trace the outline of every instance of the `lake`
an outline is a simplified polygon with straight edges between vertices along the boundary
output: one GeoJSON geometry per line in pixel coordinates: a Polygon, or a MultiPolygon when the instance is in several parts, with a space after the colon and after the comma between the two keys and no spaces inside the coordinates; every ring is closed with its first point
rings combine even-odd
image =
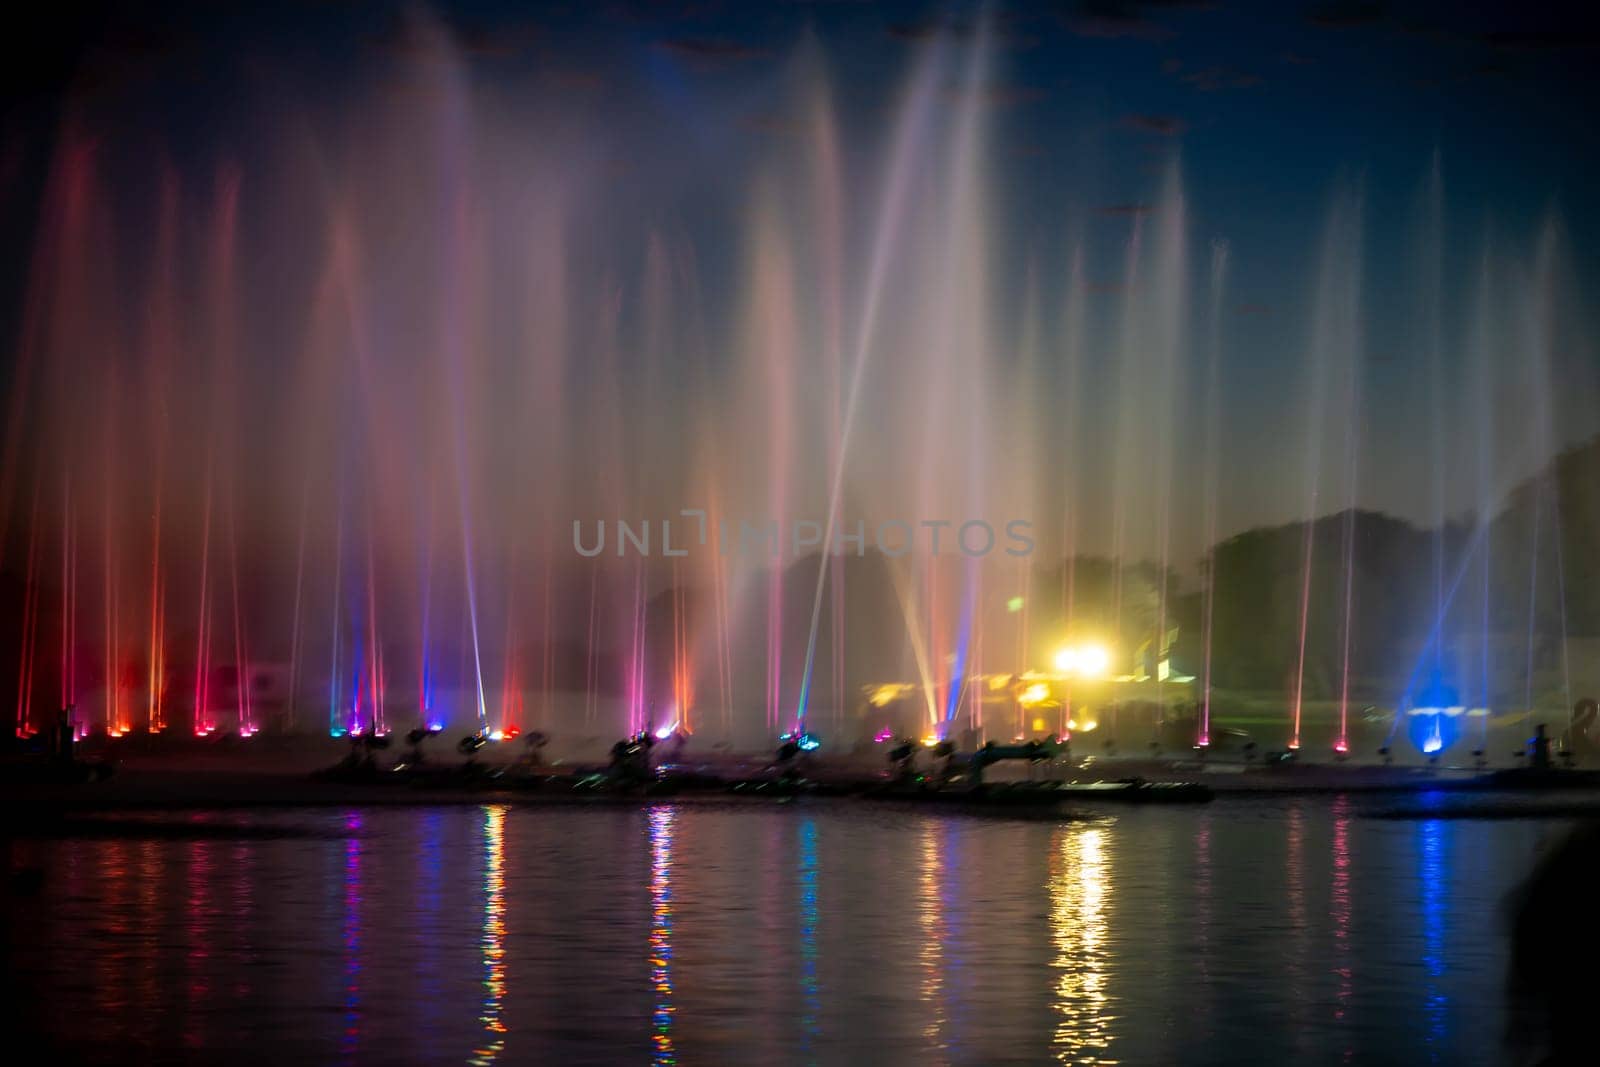
{"type": "Polygon", "coordinates": [[[1557,820],[1377,819],[1352,797],[1228,799],[1200,807],[1114,810],[1073,821],[987,817],[863,802],[701,803],[598,807],[476,806],[170,815],[162,833],[10,842],[12,865],[43,868],[42,885],[6,897],[10,1025],[78,1059],[109,1062],[132,1054],[165,1062],[600,1063],[953,1063],[1505,1062],[1519,1057],[1508,1045],[1506,895],[1571,824],[1557,820]]]}

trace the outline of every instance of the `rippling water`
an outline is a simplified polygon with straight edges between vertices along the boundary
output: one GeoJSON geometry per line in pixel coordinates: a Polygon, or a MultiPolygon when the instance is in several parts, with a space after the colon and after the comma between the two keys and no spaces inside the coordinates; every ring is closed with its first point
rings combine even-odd
{"type": "Polygon", "coordinates": [[[1226,801],[1196,809],[1130,810],[1084,822],[1019,821],[860,805],[455,808],[180,817],[282,824],[317,833],[306,837],[13,842],[13,862],[45,868],[43,889],[8,903],[9,1005],[22,1027],[80,1057],[110,1060],[138,1045],[162,1059],[300,1062],[1010,1063],[1215,1062],[1498,1062],[1506,1059],[1504,895],[1566,827],[1558,822],[1367,819],[1346,799],[1226,801]]]}

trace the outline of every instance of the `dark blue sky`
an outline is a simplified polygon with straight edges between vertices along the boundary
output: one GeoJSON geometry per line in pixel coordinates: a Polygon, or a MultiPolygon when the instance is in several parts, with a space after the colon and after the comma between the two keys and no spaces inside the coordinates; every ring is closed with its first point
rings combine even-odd
{"type": "MultiPolygon", "coordinates": [[[[1508,259],[1528,260],[1540,228],[1553,219],[1573,289],[1593,291],[1600,223],[1593,192],[1600,19],[1579,5],[1344,2],[1090,2],[987,6],[999,47],[992,82],[992,194],[1006,206],[999,245],[1048,273],[1075,240],[1093,249],[1094,282],[1113,288],[1117,249],[1173,159],[1181,163],[1196,249],[1224,237],[1234,253],[1228,331],[1248,409],[1290,403],[1286,353],[1304,348],[1315,256],[1335,189],[1359,188],[1364,208],[1364,297],[1374,420],[1403,420],[1417,393],[1399,387],[1415,374],[1415,254],[1427,179],[1436,154],[1442,175],[1446,309],[1452,319],[1464,315],[1465,280],[1489,240],[1508,259]]],[[[614,167],[618,228],[669,221],[694,235],[714,294],[726,192],[705,175],[737,176],[783,134],[774,101],[803,41],[813,39],[824,58],[855,151],[872,152],[917,44],[937,35],[969,39],[980,17],[974,4],[689,2],[580,4],[434,3],[425,9],[449,26],[481,85],[535,90],[544,107],[612,128],[610,142],[634,146],[614,167]]],[[[160,157],[196,171],[235,158],[249,175],[274,143],[261,135],[283,116],[358,106],[376,71],[409,47],[403,23],[411,4],[304,2],[267,5],[55,5],[35,33],[7,35],[0,130],[0,238],[4,238],[4,326],[13,337],[40,188],[60,125],[68,119],[96,132],[136,185],[140,163],[160,157]]],[[[1575,375],[1557,436],[1569,439],[1593,431],[1592,300],[1579,298],[1576,337],[1557,372],[1575,375]]],[[[1406,490],[1399,484],[1373,503],[1398,508],[1406,490]]]]}

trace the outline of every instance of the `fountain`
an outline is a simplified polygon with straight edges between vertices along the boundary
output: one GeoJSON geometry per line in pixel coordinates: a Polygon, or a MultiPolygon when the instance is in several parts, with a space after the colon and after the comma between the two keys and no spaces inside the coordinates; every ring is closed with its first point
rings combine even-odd
{"type": "Polygon", "coordinates": [[[691,145],[652,176],[627,126],[574,122],[537,86],[492,94],[448,31],[418,16],[405,55],[386,57],[357,101],[297,112],[269,137],[143,171],[90,116],[63,126],[40,207],[0,479],[0,564],[17,576],[14,733],[29,739],[70,706],[80,736],[463,733],[492,745],[537,729],[562,744],[655,732],[764,753],[781,734],[826,736],[840,754],[886,730],[941,744],[1064,742],[1098,728],[1107,749],[1208,750],[1226,725],[1271,746],[1343,759],[1410,736],[1415,760],[1447,753],[1458,734],[1486,752],[1492,727],[1573,705],[1570,492],[1547,465],[1579,428],[1555,388],[1570,275],[1554,218],[1529,246],[1500,233],[1457,278],[1440,153],[1427,160],[1410,309],[1420,381],[1402,382],[1376,349],[1394,331],[1375,306],[1367,199],[1359,181],[1335,180],[1314,273],[1281,327],[1244,320],[1234,302],[1259,284],[1248,241],[1209,229],[1176,150],[1162,157],[1147,202],[1049,204],[1073,225],[1017,230],[1036,206],[1013,203],[992,96],[1002,58],[989,32],[932,36],[915,50],[889,112],[859,115],[839,95],[825,42],[806,40],[769,91],[775,133],[729,154],[726,174],[691,145]],[[1108,650],[1094,678],[1050,666],[1068,639],[1108,650]],[[1264,371],[1240,354],[1266,336],[1282,350],[1264,371]],[[1410,519],[1400,531],[1370,514],[1385,507],[1410,519]]]}

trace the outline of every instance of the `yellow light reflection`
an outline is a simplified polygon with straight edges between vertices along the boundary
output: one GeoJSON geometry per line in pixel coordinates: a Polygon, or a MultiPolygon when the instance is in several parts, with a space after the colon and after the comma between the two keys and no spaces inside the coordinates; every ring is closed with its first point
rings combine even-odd
{"type": "Polygon", "coordinates": [[[939,833],[945,824],[941,820],[929,819],[924,822],[920,854],[917,916],[921,930],[919,964],[922,973],[921,1000],[928,1011],[927,1022],[922,1031],[924,1036],[942,1049],[941,1036],[945,1028],[946,1018],[943,992],[944,982],[944,957],[943,948],[948,932],[941,896],[942,889],[943,863],[939,833]]]}
{"type": "Polygon", "coordinates": [[[485,994],[480,1018],[486,1037],[483,1046],[476,1049],[470,1063],[477,1067],[485,1067],[496,1059],[505,1046],[507,1028],[502,1018],[502,1010],[506,987],[504,844],[504,821],[507,810],[505,806],[489,806],[484,809],[485,816],[484,833],[485,861],[484,886],[485,897],[483,929],[480,941],[483,959],[485,994]]]}
{"type": "Polygon", "coordinates": [[[1108,839],[1103,829],[1059,829],[1051,863],[1049,880],[1051,937],[1056,952],[1051,965],[1056,972],[1054,1009],[1059,1016],[1053,1036],[1054,1058],[1063,1064],[1111,1064],[1117,1061],[1107,1055],[1112,1044],[1113,1002],[1108,990],[1110,973],[1109,922],[1107,911],[1107,881],[1110,870],[1108,839]]]}

